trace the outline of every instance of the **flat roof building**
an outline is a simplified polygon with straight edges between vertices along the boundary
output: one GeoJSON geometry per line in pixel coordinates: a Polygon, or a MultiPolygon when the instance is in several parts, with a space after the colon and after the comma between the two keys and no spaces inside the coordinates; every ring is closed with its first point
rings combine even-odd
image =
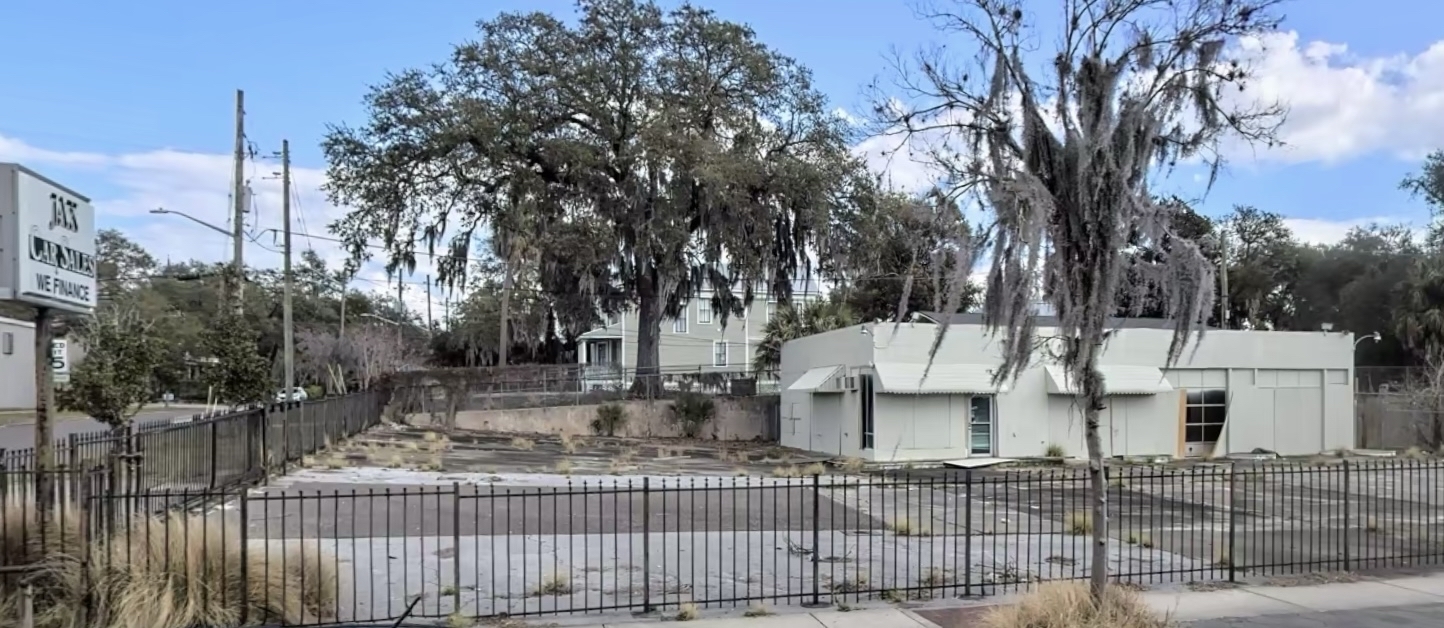
{"type": "MultiPolygon", "coordinates": [[[[875,461],[913,461],[984,457],[1036,457],[1058,447],[1069,457],[1085,457],[1082,410],[1074,385],[1043,347],[1017,379],[994,384],[992,376],[1000,362],[1003,336],[990,334],[977,314],[958,314],[925,377],[929,349],[938,330],[931,316],[919,316],[917,322],[855,326],[787,342],[781,355],[781,444],[808,450],[875,461]]],[[[1154,319],[1115,320],[1099,364],[1109,394],[1100,418],[1105,456],[1198,456],[1265,449],[1288,456],[1354,447],[1353,338],[1351,333],[1209,330],[1200,341],[1192,337],[1179,362],[1165,369],[1166,351],[1172,336],[1171,322],[1154,319]]],[[[1054,319],[1039,317],[1038,341],[1045,346],[1054,319]]]]}

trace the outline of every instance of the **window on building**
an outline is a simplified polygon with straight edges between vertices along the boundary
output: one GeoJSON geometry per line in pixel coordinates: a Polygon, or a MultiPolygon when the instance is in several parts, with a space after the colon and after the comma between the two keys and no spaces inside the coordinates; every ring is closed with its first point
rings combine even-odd
{"type": "Polygon", "coordinates": [[[993,397],[986,395],[973,395],[969,401],[969,451],[971,455],[992,455],[993,451],[994,413],[993,397]]]}
{"type": "Polygon", "coordinates": [[[12,332],[3,332],[3,354],[10,355],[14,353],[14,337],[12,332]]]}
{"type": "Polygon", "coordinates": [[[680,317],[674,319],[673,328],[674,333],[684,334],[688,332],[688,319],[685,311],[680,317]]]}
{"type": "Polygon", "coordinates": [[[720,367],[724,367],[728,366],[728,344],[724,341],[717,341],[713,343],[714,362],[714,366],[720,367]]]}
{"type": "Polygon", "coordinates": [[[712,305],[710,299],[702,298],[697,300],[697,315],[699,324],[711,324],[713,316],[712,309],[712,305]]]}
{"type": "Polygon", "coordinates": [[[604,327],[610,327],[618,325],[618,316],[615,314],[604,314],[604,327]]]}
{"type": "Polygon", "coordinates": [[[1221,435],[1227,415],[1227,392],[1221,389],[1188,391],[1185,412],[1185,442],[1197,443],[1217,442],[1221,435]]]}
{"type": "Polygon", "coordinates": [[[861,449],[874,449],[874,401],[872,376],[868,374],[858,375],[858,389],[860,397],[861,449]]]}

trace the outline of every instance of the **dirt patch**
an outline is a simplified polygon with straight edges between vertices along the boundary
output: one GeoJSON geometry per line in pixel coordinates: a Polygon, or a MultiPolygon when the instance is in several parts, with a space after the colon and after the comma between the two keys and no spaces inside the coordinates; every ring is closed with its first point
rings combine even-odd
{"type": "Polygon", "coordinates": [[[1238,583],[1225,581],[1190,581],[1184,585],[1188,590],[1198,592],[1208,592],[1237,589],[1244,586],[1238,583]]]}
{"type": "Polygon", "coordinates": [[[401,426],[387,426],[335,445],[326,453],[303,461],[303,467],[332,469],[365,466],[454,473],[545,473],[562,475],[665,476],[794,476],[806,470],[824,469],[831,474],[840,472],[835,468],[814,466],[828,457],[763,442],[735,442],[666,438],[637,438],[501,433],[457,430],[447,433],[401,426]]]}
{"type": "Polygon", "coordinates": [[[962,607],[927,609],[914,610],[913,612],[942,628],[973,628],[979,625],[983,617],[991,607],[987,606],[973,606],[971,607],[962,607]]]}
{"type": "Polygon", "coordinates": [[[1364,579],[1362,575],[1352,572],[1321,572],[1268,578],[1261,583],[1267,586],[1285,587],[1308,586],[1335,583],[1347,583],[1358,582],[1364,579]]]}

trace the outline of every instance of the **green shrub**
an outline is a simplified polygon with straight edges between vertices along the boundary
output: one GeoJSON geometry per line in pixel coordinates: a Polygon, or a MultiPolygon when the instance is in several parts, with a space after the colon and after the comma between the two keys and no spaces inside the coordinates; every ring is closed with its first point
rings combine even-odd
{"type": "Polygon", "coordinates": [[[596,411],[596,417],[590,422],[590,429],[595,434],[605,436],[614,436],[625,424],[627,420],[626,408],[619,403],[606,403],[599,406],[596,411]]]}
{"type": "Polygon", "coordinates": [[[692,392],[686,392],[678,396],[670,407],[670,420],[678,426],[686,438],[697,438],[707,424],[714,418],[716,411],[715,403],[710,396],[692,392]]]}
{"type": "Polygon", "coordinates": [[[316,385],[308,385],[303,387],[308,399],[322,399],[325,395],[325,391],[323,387],[316,385]]]}

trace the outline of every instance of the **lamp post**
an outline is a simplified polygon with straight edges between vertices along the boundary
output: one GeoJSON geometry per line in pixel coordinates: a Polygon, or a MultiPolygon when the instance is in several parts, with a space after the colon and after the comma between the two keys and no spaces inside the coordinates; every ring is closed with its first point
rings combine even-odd
{"type": "Polygon", "coordinates": [[[243,274],[243,267],[241,239],[241,227],[238,223],[234,231],[228,230],[183,212],[157,207],[148,213],[160,215],[169,214],[181,217],[231,238],[234,242],[232,265],[231,292],[234,299],[233,307],[238,314],[242,311],[241,285],[244,281],[243,274]]]}

